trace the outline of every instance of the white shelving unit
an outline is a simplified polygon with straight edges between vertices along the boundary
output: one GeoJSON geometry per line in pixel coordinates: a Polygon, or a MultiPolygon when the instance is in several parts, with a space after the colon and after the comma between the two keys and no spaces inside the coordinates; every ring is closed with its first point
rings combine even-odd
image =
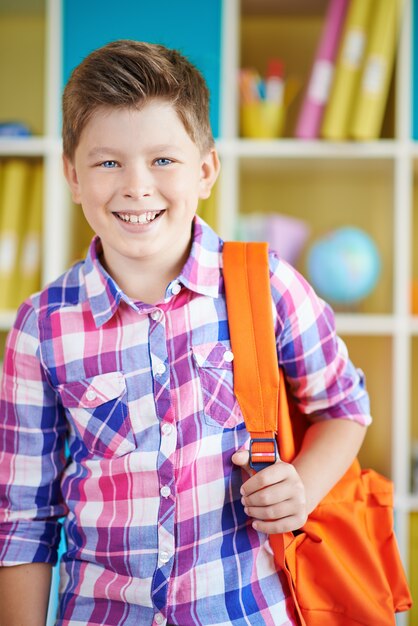
{"type": "MultiPolygon", "coordinates": [[[[303,141],[291,139],[269,140],[256,140],[240,139],[238,135],[237,71],[240,65],[239,25],[243,9],[254,4],[257,0],[229,0],[224,3],[223,26],[224,52],[222,62],[222,138],[218,143],[222,169],[219,191],[219,229],[223,238],[229,239],[234,237],[240,202],[240,168],[257,167],[257,162],[270,160],[274,167],[288,167],[299,160],[310,160],[317,167],[328,160],[355,161],[359,163],[387,161],[393,172],[393,299],[391,312],[387,314],[337,314],[338,332],[344,335],[390,337],[392,344],[392,363],[386,364],[391,370],[392,399],[391,464],[396,496],[396,518],[397,534],[404,563],[408,568],[409,514],[418,510],[418,495],[410,493],[410,457],[411,339],[418,334],[418,319],[410,314],[410,284],[412,276],[412,254],[411,247],[413,192],[413,162],[418,156],[418,147],[411,139],[411,63],[412,59],[411,20],[412,0],[406,0],[397,60],[395,138],[364,143],[354,142],[333,143],[322,141],[303,141]]],[[[323,12],[325,3],[321,1],[307,3],[300,0],[292,3],[263,1],[257,8],[272,14],[305,11],[323,12]]],[[[398,624],[407,624],[407,616],[398,616],[398,624]]]]}
{"type": "MultiPolygon", "coordinates": [[[[253,3],[260,9],[285,13],[298,11],[323,13],[326,0],[223,0],[223,17],[221,83],[221,137],[217,143],[222,163],[222,173],[219,185],[219,228],[221,236],[226,239],[233,238],[240,204],[240,177],[242,168],[256,168],[262,163],[269,163],[271,167],[298,167],[301,159],[317,167],[330,162],[385,165],[393,174],[393,222],[392,305],[389,313],[337,314],[338,331],[345,335],[390,338],[392,344],[391,381],[392,390],[391,465],[396,494],[396,521],[398,538],[404,562],[408,567],[408,522],[410,513],[418,510],[418,494],[410,494],[410,481],[411,360],[412,338],[418,336],[418,318],[410,315],[409,292],[412,274],[413,169],[418,157],[418,145],[411,140],[411,95],[410,91],[412,51],[411,32],[411,0],[406,0],[397,61],[396,82],[396,130],[394,139],[363,143],[350,142],[332,143],[321,141],[308,142],[290,139],[262,141],[240,139],[238,132],[238,98],[236,85],[237,71],[240,65],[240,24],[242,11],[253,3]]],[[[0,140],[0,157],[21,156],[41,157],[44,161],[43,271],[42,278],[45,284],[68,267],[70,244],[70,205],[61,167],[60,110],[61,80],[61,0],[35,0],[44,6],[46,24],[44,136],[20,140],[0,140]]],[[[8,330],[14,318],[14,312],[0,312],[0,330],[8,330]]],[[[407,617],[400,616],[399,625],[407,624],[407,617]]],[[[30,5],[32,0],[19,0],[19,3],[30,5]]],[[[14,6],[9,0],[3,6],[14,6]]]]}
{"type": "MultiPolygon", "coordinates": [[[[42,283],[45,284],[63,272],[68,265],[69,253],[69,206],[68,197],[62,172],[61,157],[60,101],[61,93],[61,0],[19,0],[15,3],[6,0],[0,11],[21,12],[28,10],[45,13],[45,53],[44,116],[44,135],[25,138],[0,138],[0,157],[41,157],[44,163],[44,198],[42,244],[42,283]]],[[[0,330],[7,331],[14,321],[14,311],[2,311],[0,315],[0,330]]]]}

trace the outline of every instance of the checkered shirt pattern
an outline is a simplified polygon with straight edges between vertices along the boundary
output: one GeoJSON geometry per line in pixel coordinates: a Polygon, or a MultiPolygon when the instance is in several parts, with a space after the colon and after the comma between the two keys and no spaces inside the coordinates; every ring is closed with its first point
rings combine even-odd
{"type": "MultiPolygon", "coordinates": [[[[194,219],[191,253],[180,275],[167,286],[164,301],[153,306],[128,299],[100,264],[100,239],[94,238],[86,258],[21,306],[7,341],[1,390],[0,449],[0,565],[56,561],[62,517],[68,546],[60,566],[60,601],[57,625],[146,626],[169,623],[181,626],[281,626],[294,624],[292,607],[282,574],[276,572],[267,537],[254,530],[241,505],[240,488],[245,476],[230,460],[235,450],[248,447],[249,438],[233,389],[233,367],[222,276],[222,241],[200,218],[194,219]]],[[[271,253],[271,287],[279,359],[301,409],[316,419],[347,418],[366,424],[370,421],[368,399],[361,374],[350,362],[343,342],[336,336],[332,312],[298,273],[275,254],[271,253]]]]}

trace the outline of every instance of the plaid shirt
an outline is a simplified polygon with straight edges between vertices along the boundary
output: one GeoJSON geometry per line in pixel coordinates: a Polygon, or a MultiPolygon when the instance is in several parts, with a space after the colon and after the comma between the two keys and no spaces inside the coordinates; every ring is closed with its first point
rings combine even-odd
{"type": "MultiPolygon", "coordinates": [[[[244,475],[230,461],[234,451],[248,446],[248,435],[233,390],[233,371],[222,276],[222,241],[197,217],[190,256],[178,278],[168,285],[164,301],[154,306],[129,300],[99,263],[100,241],[94,238],[86,259],[21,306],[6,344],[1,395],[0,453],[0,564],[9,565],[35,561],[56,562],[60,518],[64,516],[68,548],[61,562],[59,625],[142,626],[170,623],[180,625],[292,625],[292,607],[281,574],[277,575],[267,537],[255,531],[242,508],[239,491],[244,475]]],[[[348,359],[344,345],[336,336],[332,312],[294,269],[271,253],[271,279],[279,359],[302,409],[320,418],[346,417],[366,424],[370,421],[367,395],[361,376],[348,359]]]]}

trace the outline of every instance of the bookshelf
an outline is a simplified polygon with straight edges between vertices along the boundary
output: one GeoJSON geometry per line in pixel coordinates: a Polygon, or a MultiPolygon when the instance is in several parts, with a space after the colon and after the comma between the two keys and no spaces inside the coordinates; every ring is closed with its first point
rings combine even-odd
{"type": "MultiPolygon", "coordinates": [[[[218,143],[222,166],[219,194],[219,230],[225,239],[235,237],[237,218],[247,211],[276,211],[308,220],[312,229],[312,237],[346,222],[357,225],[366,230],[378,244],[382,259],[382,273],[377,287],[356,311],[337,312],[337,328],[347,343],[354,362],[365,371],[372,404],[374,419],[361,454],[362,465],[371,465],[394,480],[397,536],[406,567],[411,572],[416,568],[418,495],[411,492],[411,440],[418,437],[418,397],[413,382],[418,372],[418,317],[410,312],[410,285],[412,277],[418,278],[418,254],[413,251],[413,237],[418,234],[418,150],[411,138],[411,80],[412,52],[411,13],[415,2],[406,0],[398,47],[395,72],[389,92],[381,139],[369,142],[337,142],[296,140],[292,138],[302,95],[294,102],[288,118],[283,139],[263,141],[239,138],[238,97],[235,80],[237,67],[252,66],[264,73],[268,56],[282,56],[288,74],[308,76],[327,2],[285,2],[234,0],[224,4],[224,48],[222,72],[222,115],[221,138],[218,143]],[[409,550],[410,533],[413,541],[409,550]]],[[[413,624],[418,612],[398,616],[398,624],[413,624]]],[[[299,269],[305,273],[306,267],[302,257],[299,269]]]]}
{"type": "MultiPolygon", "coordinates": [[[[60,111],[61,77],[61,39],[60,30],[61,10],[60,3],[53,0],[5,0],[0,6],[0,38],[2,49],[2,61],[0,65],[0,76],[4,90],[9,96],[0,100],[0,119],[6,121],[23,121],[31,127],[32,135],[26,138],[0,138],[0,162],[12,157],[42,159],[44,199],[43,204],[41,257],[43,285],[67,267],[69,254],[68,227],[70,214],[61,166],[60,111]]],[[[13,311],[0,311],[0,330],[7,331],[14,317],[13,311]]]]}
{"type": "MultiPolygon", "coordinates": [[[[355,312],[344,310],[337,312],[337,328],[347,342],[352,358],[366,373],[374,417],[361,457],[363,465],[372,465],[392,478],[395,482],[397,535],[406,567],[416,568],[418,509],[418,495],[411,492],[411,441],[418,438],[418,393],[413,384],[418,372],[418,311],[411,315],[410,286],[412,278],[418,279],[418,255],[412,243],[418,238],[418,146],[412,139],[412,93],[411,84],[413,47],[418,45],[418,3],[414,0],[404,0],[403,24],[381,140],[369,142],[336,142],[295,140],[292,135],[302,96],[301,91],[290,109],[283,139],[263,141],[239,138],[237,71],[243,64],[254,64],[263,73],[268,56],[283,56],[287,73],[307,79],[327,5],[327,0],[223,0],[219,94],[220,108],[218,147],[222,163],[222,173],[216,189],[218,230],[225,239],[235,238],[238,215],[252,211],[276,211],[304,219],[311,224],[311,237],[348,222],[367,230],[377,242],[382,256],[383,270],[377,287],[355,312]]],[[[11,116],[17,98],[24,103],[23,118],[36,101],[35,135],[27,139],[0,139],[0,160],[11,157],[42,158],[44,166],[44,192],[42,246],[42,282],[46,283],[64,270],[81,251],[75,234],[74,215],[61,172],[60,103],[64,58],[68,53],[65,42],[72,37],[63,0],[3,0],[0,10],[0,46],[7,46],[0,63],[0,79],[7,85],[6,69],[11,77],[37,75],[32,93],[20,96],[11,87],[3,92],[12,94],[0,103],[0,118],[11,116]],[[17,54],[9,54],[14,41],[31,43],[29,58],[34,60],[34,69],[21,64],[17,54]],[[2,38],[7,29],[13,31],[13,38],[2,38]]],[[[2,338],[14,320],[14,311],[0,311],[0,334],[2,338]]],[[[118,31],[111,38],[112,24],[107,24],[108,39],[134,35],[118,23],[118,31]]],[[[418,612],[401,616],[397,619],[400,625],[413,624],[418,612]]],[[[102,32],[87,18],[82,20],[85,32],[102,32]]],[[[305,271],[303,254],[298,268],[305,271]]],[[[86,50],[91,42],[82,42],[86,50]]]]}

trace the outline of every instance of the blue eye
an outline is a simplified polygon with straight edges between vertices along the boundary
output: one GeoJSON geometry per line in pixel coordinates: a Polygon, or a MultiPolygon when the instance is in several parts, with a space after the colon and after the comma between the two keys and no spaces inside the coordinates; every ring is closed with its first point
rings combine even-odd
{"type": "Polygon", "coordinates": [[[112,169],[116,167],[118,165],[116,161],[110,160],[108,160],[101,163],[101,165],[102,167],[112,169]]]}
{"type": "Polygon", "coordinates": [[[158,165],[162,166],[166,166],[172,163],[172,162],[170,159],[166,158],[160,158],[155,161],[155,163],[158,165]]]}

